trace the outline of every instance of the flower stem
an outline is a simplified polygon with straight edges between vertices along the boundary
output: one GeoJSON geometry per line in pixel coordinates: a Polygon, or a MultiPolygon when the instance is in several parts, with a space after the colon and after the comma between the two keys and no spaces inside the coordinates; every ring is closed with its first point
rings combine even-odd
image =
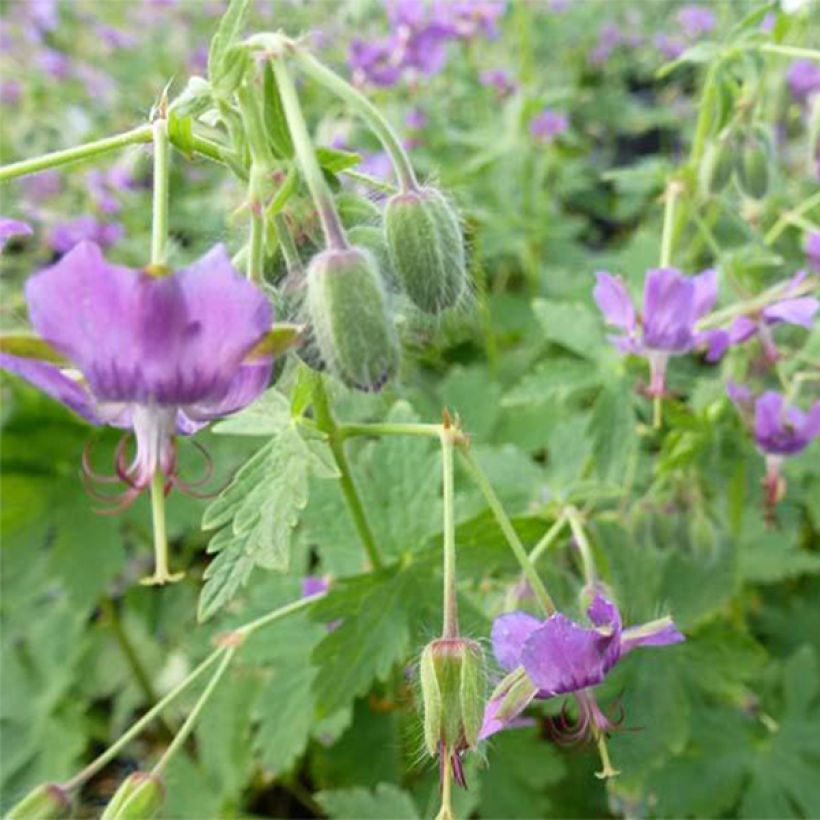
{"type": "Polygon", "coordinates": [[[555,541],[560,534],[566,523],[567,519],[565,515],[560,515],[546,533],[536,545],[529,553],[528,560],[534,565],[541,556],[555,541]]]}
{"type": "Polygon", "coordinates": [[[609,756],[605,734],[598,729],[594,729],[596,743],[602,763],[602,770],[594,774],[600,779],[607,779],[615,777],[620,773],[612,764],[609,756]]]}
{"type": "Polygon", "coordinates": [[[177,734],[162,755],[151,771],[152,776],[160,776],[168,763],[186,740],[193,729],[197,719],[210,698],[219,682],[227,670],[237,650],[237,646],[220,650],[223,654],[219,666],[205,688],[177,734]]]}
{"type": "Polygon", "coordinates": [[[170,573],[168,563],[168,547],[165,514],[165,479],[160,469],[154,472],[150,487],[153,527],[155,562],[154,572],[151,576],[141,579],[141,585],[162,585],[175,582],[184,577],[185,572],[175,573],[170,573]]]}
{"type": "Polygon", "coordinates": [[[439,751],[442,757],[441,774],[441,806],[439,812],[436,817],[436,820],[454,820],[455,817],[452,806],[452,779],[451,764],[449,758],[449,753],[446,748],[439,751]]]}
{"type": "Polygon", "coordinates": [[[398,137],[388,122],[368,98],[337,74],[325,66],[303,48],[297,47],[294,51],[294,56],[302,70],[315,81],[334,93],[358,112],[366,121],[368,125],[378,138],[390,157],[398,178],[402,191],[412,191],[418,189],[418,183],[407,153],[398,137]]]}
{"type": "Polygon", "coordinates": [[[396,423],[375,423],[371,424],[343,423],[337,427],[340,437],[344,439],[353,437],[362,436],[404,435],[441,438],[442,426],[438,424],[396,423]]]}
{"type": "Polygon", "coordinates": [[[152,130],[154,154],[153,161],[153,193],[151,267],[156,273],[167,269],[168,251],[169,194],[170,148],[168,133],[168,121],[163,113],[152,122],[152,130]]]}
{"type": "Polygon", "coordinates": [[[820,204],[820,191],[805,200],[794,208],[782,214],[769,231],[764,236],[763,241],[766,246],[773,244],[790,224],[795,224],[794,220],[799,218],[806,212],[811,210],[820,204]]]}
{"type": "Polygon", "coordinates": [[[264,225],[260,203],[252,201],[250,205],[250,231],[248,245],[248,251],[245,259],[246,267],[246,275],[249,280],[256,283],[262,283],[264,276],[264,225]]]}
{"type": "Polygon", "coordinates": [[[0,182],[92,158],[134,144],[151,142],[153,138],[153,126],[148,124],[123,133],[70,148],[53,152],[0,167],[0,182]]]}
{"type": "Polygon", "coordinates": [[[760,46],[760,50],[766,53],[776,54],[793,58],[811,60],[820,62],[820,50],[806,48],[779,44],[767,43],[760,46]]]}
{"type": "Polygon", "coordinates": [[[664,202],[664,215],[661,242],[660,260],[659,267],[664,268],[671,266],[673,252],[675,210],[678,197],[682,190],[681,183],[675,180],[670,180],[666,187],[664,202]]]}
{"type": "Polygon", "coordinates": [[[383,564],[375,538],[369,524],[362,501],[354,481],[344,448],[344,442],[331,411],[321,374],[315,374],[313,394],[313,402],[317,425],[328,437],[328,442],[340,475],[340,485],[352,519],[371,566],[376,569],[380,568],[383,564]]]}
{"type": "Polygon", "coordinates": [[[300,611],[308,608],[326,595],[325,591],[299,599],[291,603],[270,612],[233,630],[231,634],[235,635],[243,639],[248,637],[260,629],[268,625],[300,611]]]}
{"type": "Polygon", "coordinates": [[[312,198],[316,207],[327,246],[334,249],[344,249],[348,247],[346,236],[331,193],[318,162],[290,73],[283,59],[275,59],[272,64],[280,94],[285,115],[292,138],[297,158],[312,198]]]}
{"type": "Polygon", "coordinates": [[[458,451],[465,466],[484,496],[491,510],[532,589],[545,613],[550,616],[555,610],[555,605],[528,556],[526,551],[503,507],[483,471],[471,453],[462,448],[458,451]]]}
{"type": "MultiPolygon", "coordinates": [[[[447,422],[440,431],[442,461],[443,523],[443,625],[442,638],[455,638],[459,635],[457,604],[456,575],[456,557],[454,503],[453,454],[454,441],[453,430],[447,422]]],[[[446,421],[450,418],[445,416],[446,421]]]]}
{"type": "Polygon", "coordinates": [[[570,506],[565,511],[566,518],[569,523],[577,546],[582,559],[583,571],[586,586],[591,589],[595,587],[597,583],[597,575],[590,545],[583,527],[580,515],[578,511],[575,507],[570,506]]]}
{"type": "Polygon", "coordinates": [[[221,647],[216,649],[210,654],[182,681],[172,689],[110,746],[92,762],[73,777],[60,786],[66,791],[70,791],[86,782],[109,763],[122,749],[148,725],[174,700],[209,668],[225,650],[221,647]]]}

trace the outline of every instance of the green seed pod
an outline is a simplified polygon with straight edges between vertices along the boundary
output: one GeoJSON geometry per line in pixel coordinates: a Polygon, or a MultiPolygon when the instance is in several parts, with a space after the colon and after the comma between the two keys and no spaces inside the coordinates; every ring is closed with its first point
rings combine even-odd
{"type": "Polygon", "coordinates": [[[373,255],[379,271],[388,287],[397,288],[397,280],[383,232],[380,228],[372,225],[358,225],[348,230],[348,236],[352,244],[366,249],[373,255]]]}
{"type": "Polygon", "coordinates": [[[458,752],[476,746],[483,719],[485,695],[484,659],[482,649],[476,641],[462,638],[440,638],[429,643],[422,653],[420,671],[424,711],[425,744],[431,756],[436,756],[440,748],[458,752]]]}
{"type": "Polygon", "coordinates": [[[719,194],[730,181],[734,170],[735,154],[735,147],[730,139],[724,137],[712,142],[707,146],[699,171],[699,182],[702,194],[719,194]]]}
{"type": "Polygon", "coordinates": [[[147,820],[155,816],[159,810],[164,800],[164,788],[160,779],[152,774],[144,772],[134,772],[119,787],[103,812],[101,820],[147,820]]]}
{"type": "Polygon", "coordinates": [[[435,314],[455,305],[465,290],[467,278],[463,238],[457,214],[439,190],[432,188],[423,189],[396,194],[387,203],[384,220],[388,249],[398,281],[412,302],[424,312],[435,314]]]}
{"type": "Polygon", "coordinates": [[[740,186],[744,193],[753,198],[760,199],[767,194],[769,183],[769,154],[766,144],[757,133],[747,137],[737,158],[737,175],[740,186]]]}
{"type": "Polygon", "coordinates": [[[69,817],[71,808],[68,794],[59,786],[53,783],[45,783],[38,786],[30,792],[20,801],[10,809],[6,817],[10,820],[56,820],[69,817]]]}
{"type": "Polygon", "coordinates": [[[373,257],[365,248],[352,247],[344,250],[327,250],[317,255],[309,265],[307,276],[307,304],[316,343],[322,358],[347,385],[365,391],[379,390],[398,369],[400,352],[396,331],[388,311],[383,285],[373,257]]]}

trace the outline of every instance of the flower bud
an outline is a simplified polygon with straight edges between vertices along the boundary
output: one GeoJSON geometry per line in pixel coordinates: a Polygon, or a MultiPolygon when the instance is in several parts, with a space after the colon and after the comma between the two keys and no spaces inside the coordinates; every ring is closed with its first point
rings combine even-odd
{"type": "Polygon", "coordinates": [[[754,199],[761,199],[766,195],[769,185],[769,155],[768,146],[761,132],[755,131],[746,138],[740,152],[737,157],[737,169],[738,181],[743,192],[754,199]]]}
{"type": "Polygon", "coordinates": [[[456,304],[464,291],[467,277],[462,233],[456,213],[441,193],[432,187],[395,194],[387,203],[384,220],[388,249],[398,281],[412,302],[424,312],[435,314],[456,304]]]}
{"type": "Polygon", "coordinates": [[[730,181],[734,170],[735,153],[736,147],[730,139],[722,138],[710,143],[706,148],[700,168],[699,180],[702,193],[707,194],[716,194],[721,192],[730,181]]]}
{"type": "Polygon", "coordinates": [[[476,641],[462,638],[441,638],[428,643],[422,654],[420,671],[424,711],[425,744],[431,756],[436,756],[441,749],[451,753],[473,748],[477,742],[482,723],[484,707],[484,662],[482,649],[476,641]]]}
{"type": "Polygon", "coordinates": [[[164,788],[161,781],[157,776],[144,772],[134,772],[119,787],[103,812],[101,820],[146,820],[155,816],[160,808],[164,799],[164,788]]]}
{"type": "Polygon", "coordinates": [[[327,250],[315,256],[308,268],[307,279],[308,309],[316,343],[322,358],[346,384],[364,391],[378,390],[398,369],[400,350],[396,331],[388,312],[384,290],[374,259],[366,249],[354,247],[341,250],[327,250]]]}
{"type": "Polygon", "coordinates": [[[38,786],[27,794],[24,798],[11,808],[6,816],[10,820],[54,820],[70,817],[70,801],[67,793],[59,785],[52,783],[45,783],[38,786]]]}

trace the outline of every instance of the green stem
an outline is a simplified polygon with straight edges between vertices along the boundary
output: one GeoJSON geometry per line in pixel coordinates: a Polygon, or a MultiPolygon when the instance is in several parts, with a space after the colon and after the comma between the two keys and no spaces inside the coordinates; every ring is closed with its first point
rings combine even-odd
{"type": "Polygon", "coordinates": [[[529,553],[528,560],[534,565],[543,554],[555,541],[563,529],[566,523],[566,517],[561,515],[553,524],[546,533],[536,545],[529,553]]]}
{"type": "Polygon", "coordinates": [[[148,124],[117,135],[70,148],[53,152],[37,157],[13,163],[0,167],[0,182],[92,158],[134,144],[151,142],[153,138],[153,126],[148,124]]]}
{"type": "Polygon", "coordinates": [[[214,651],[207,657],[182,681],[171,690],[98,757],[73,777],[60,786],[66,791],[70,791],[86,782],[116,757],[119,752],[123,748],[147,726],[173,701],[211,666],[224,651],[221,647],[214,651]]]}
{"type": "Polygon", "coordinates": [[[168,252],[169,201],[170,146],[168,134],[168,120],[163,116],[159,116],[152,125],[154,155],[153,160],[153,201],[152,224],[151,265],[157,272],[167,268],[168,252]]]}
{"type": "Polygon", "coordinates": [[[550,616],[555,610],[555,605],[529,558],[525,549],[505,511],[482,469],[472,455],[464,449],[460,449],[459,453],[468,471],[484,496],[492,512],[532,589],[545,613],[550,616]]]}
{"type": "Polygon", "coordinates": [[[800,59],[806,59],[820,62],[820,50],[777,44],[768,43],[760,46],[760,50],[766,53],[775,54],[800,59]]]}
{"type": "MultiPolygon", "coordinates": [[[[250,203],[250,231],[247,249],[246,261],[246,275],[249,280],[258,284],[264,280],[264,225],[260,202],[253,200],[250,203]]],[[[252,169],[251,178],[254,174],[252,169]]],[[[253,181],[250,186],[253,188],[253,181]]]]}
{"type": "Polygon", "coordinates": [[[221,650],[223,653],[221,662],[211,679],[205,688],[177,734],[167,748],[151,771],[153,776],[160,776],[168,763],[190,734],[200,714],[228,667],[236,652],[237,647],[232,647],[221,650]]]}
{"type": "Polygon", "coordinates": [[[296,279],[301,279],[304,274],[304,267],[292,234],[282,213],[278,213],[273,216],[273,220],[276,230],[277,236],[289,277],[296,279]]]}
{"type": "Polygon", "coordinates": [[[715,61],[710,65],[702,86],[698,117],[690,155],[690,164],[694,167],[698,166],[703,156],[712,123],[711,123],[714,96],[718,93],[717,82],[719,62],[715,61]]]}
{"type": "Polygon", "coordinates": [[[441,804],[439,812],[436,817],[436,820],[454,820],[454,815],[452,807],[452,786],[451,782],[452,778],[450,761],[448,757],[450,751],[442,750],[443,764],[441,768],[441,804]]]}
{"type": "Polygon", "coordinates": [[[369,99],[337,74],[325,66],[304,49],[297,47],[294,51],[294,56],[302,70],[315,81],[334,93],[358,112],[377,136],[393,163],[402,191],[413,191],[418,189],[418,183],[408,155],[397,135],[378,109],[371,103],[369,99]]]}
{"type": "Polygon", "coordinates": [[[236,635],[242,638],[246,638],[262,628],[295,613],[310,607],[319,600],[325,597],[326,593],[322,592],[299,599],[251,621],[233,630],[232,634],[236,635]]]}
{"type": "Polygon", "coordinates": [[[168,582],[172,583],[184,577],[184,572],[178,573],[170,573],[168,562],[168,546],[165,513],[165,478],[161,470],[157,469],[152,478],[150,488],[153,528],[153,535],[155,558],[154,574],[141,580],[142,585],[163,585],[168,582]]]}
{"type": "Polygon", "coordinates": [[[794,208],[782,214],[772,227],[765,235],[763,239],[764,244],[768,246],[774,243],[789,225],[795,217],[800,217],[805,213],[815,207],[820,205],[820,191],[807,199],[794,208]]]}
{"type": "Polygon", "coordinates": [[[406,435],[439,438],[443,427],[438,424],[394,423],[343,423],[337,427],[339,436],[343,439],[360,436],[406,435]]]}
{"type": "Polygon", "coordinates": [[[675,231],[675,210],[678,196],[681,192],[681,184],[675,180],[670,180],[666,187],[664,213],[659,267],[664,268],[670,267],[672,261],[674,237],[675,231]]]}
{"type": "Polygon", "coordinates": [[[597,575],[590,545],[583,527],[579,513],[574,507],[570,507],[565,510],[566,519],[569,523],[577,546],[581,556],[586,587],[592,589],[597,585],[597,575]]]}
{"type": "Polygon", "coordinates": [[[339,434],[339,430],[332,415],[321,374],[315,374],[313,401],[317,425],[328,437],[328,442],[340,475],[340,485],[353,522],[372,568],[379,569],[383,564],[375,538],[371,529],[345,453],[343,437],[339,434]]]}
{"type": "Polygon", "coordinates": [[[454,441],[452,428],[448,425],[442,427],[440,436],[442,459],[443,519],[443,625],[442,638],[456,638],[459,633],[457,608],[454,497],[453,454],[454,441]]]}
{"type": "Polygon", "coordinates": [[[284,111],[293,142],[296,155],[318,213],[327,246],[336,249],[344,249],[348,247],[347,239],[330,190],[318,162],[292,79],[283,59],[278,59],[273,61],[273,68],[280,94],[284,111]]]}
{"type": "Polygon", "coordinates": [[[349,169],[344,169],[341,173],[347,177],[368,187],[376,191],[389,195],[395,194],[398,190],[395,185],[375,178],[367,174],[349,169]]]}

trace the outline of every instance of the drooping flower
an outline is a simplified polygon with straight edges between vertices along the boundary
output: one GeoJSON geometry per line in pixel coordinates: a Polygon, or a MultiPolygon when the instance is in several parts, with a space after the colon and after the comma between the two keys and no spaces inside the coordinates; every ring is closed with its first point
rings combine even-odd
{"type": "Polygon", "coordinates": [[[27,236],[33,233],[32,228],[28,224],[21,221],[4,217],[0,217],[0,253],[10,238],[14,236],[27,236]]]}
{"type": "MultiPolygon", "coordinates": [[[[133,430],[137,452],[129,465],[126,452],[127,435],[118,446],[115,461],[117,475],[129,488],[118,498],[116,510],[127,505],[158,476],[163,476],[166,493],[174,486],[189,488],[177,475],[174,434],[191,435],[212,419],[237,411],[254,400],[266,388],[273,361],[268,354],[251,355],[271,328],[272,311],[263,293],[236,273],[223,246],[218,246],[190,266],[164,277],[108,263],[95,243],[83,241],[54,265],[28,279],[25,289],[31,322],[38,336],[51,348],[52,354],[43,360],[0,354],[0,367],[19,375],[91,423],[133,430]]],[[[87,478],[107,483],[117,481],[113,476],[98,476],[89,466],[86,453],[83,464],[87,478]]]]}
{"type": "Polygon", "coordinates": [[[664,646],[686,640],[669,616],[635,627],[623,629],[619,610],[616,605],[598,592],[586,612],[593,627],[583,627],[560,613],[554,613],[545,621],[523,612],[513,612],[496,618],[492,630],[493,651],[499,664],[509,674],[493,694],[487,706],[480,737],[485,738],[511,725],[533,699],[546,699],[569,693],[580,693],[585,729],[594,721],[599,729],[605,728],[605,717],[584,691],[599,684],[619,660],[634,649],[644,646],[664,646]]]}
{"type": "Polygon", "coordinates": [[[810,296],[789,296],[802,285],[806,278],[806,273],[801,271],[786,286],[783,297],[775,301],[756,312],[737,317],[728,328],[709,330],[700,334],[699,340],[705,344],[707,349],[706,359],[710,362],[718,361],[730,347],[741,344],[756,336],[760,338],[766,361],[772,363],[778,360],[780,354],[774,342],[771,328],[781,324],[791,324],[811,329],[814,318],[820,308],[820,300],[810,296]]]}
{"type": "Polygon", "coordinates": [[[553,142],[555,138],[566,132],[569,126],[569,120],[566,114],[546,108],[537,115],[530,123],[529,129],[531,135],[537,142],[545,144],[553,142]]]}
{"type": "Polygon", "coordinates": [[[666,367],[670,356],[686,353],[694,348],[699,339],[695,329],[696,321],[710,311],[717,297],[717,284],[716,271],[709,269],[694,277],[686,277],[674,268],[649,269],[645,280],[643,310],[638,314],[622,280],[606,272],[596,273],[597,283],[593,292],[594,298],[608,324],[621,328],[626,334],[609,338],[621,352],[647,357],[651,372],[649,396],[662,396],[664,391],[666,367]]]}

